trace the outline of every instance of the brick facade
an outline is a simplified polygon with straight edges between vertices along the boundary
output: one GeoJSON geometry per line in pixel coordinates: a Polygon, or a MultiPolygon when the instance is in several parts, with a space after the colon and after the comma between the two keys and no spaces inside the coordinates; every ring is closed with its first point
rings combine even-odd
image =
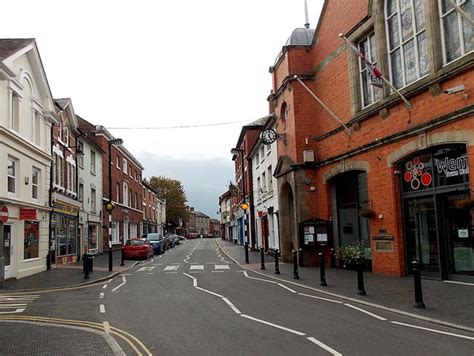
{"type": "MultiPolygon", "coordinates": [[[[408,230],[408,199],[402,199],[402,161],[411,155],[421,154],[442,146],[465,145],[470,168],[474,162],[473,97],[471,93],[474,82],[472,51],[449,64],[443,65],[439,17],[435,16],[437,4],[426,4],[425,17],[432,24],[426,28],[427,48],[430,67],[429,74],[400,89],[413,106],[409,111],[398,96],[385,87],[380,101],[363,108],[361,101],[358,59],[337,34],[344,33],[355,43],[374,31],[378,44],[377,49],[378,67],[389,77],[390,70],[388,61],[383,1],[356,0],[348,2],[326,0],[312,46],[287,46],[271,71],[274,84],[269,100],[271,109],[277,116],[277,132],[286,134],[287,142],[278,141],[279,164],[275,175],[278,179],[280,207],[280,225],[283,257],[288,259],[292,248],[304,248],[307,262],[316,263],[315,250],[304,244],[300,222],[313,218],[327,220],[333,231],[333,240],[322,249],[343,244],[341,238],[349,229],[344,230],[342,211],[338,204],[341,200],[341,179],[362,174],[366,176],[367,208],[373,213],[360,219],[360,213],[354,217],[368,226],[367,237],[373,272],[401,276],[409,272],[409,263],[413,257],[407,250],[413,237],[408,230]],[[351,130],[350,137],[341,127],[314,99],[293,76],[298,75],[304,82],[351,130]],[[466,90],[458,94],[446,95],[441,91],[464,84],[466,90]],[[304,150],[313,150],[315,161],[303,162],[304,150]]],[[[444,251],[453,247],[430,242],[431,260],[435,259],[434,249],[438,250],[440,270],[435,277],[447,278],[454,265],[444,251]]],[[[472,191],[468,182],[462,188],[463,193],[474,198],[472,191]]],[[[439,242],[447,238],[439,228],[436,232],[439,242]]],[[[470,183],[474,178],[471,168],[468,174],[470,183]]],[[[441,216],[437,212],[436,219],[441,222],[441,216]]]]}

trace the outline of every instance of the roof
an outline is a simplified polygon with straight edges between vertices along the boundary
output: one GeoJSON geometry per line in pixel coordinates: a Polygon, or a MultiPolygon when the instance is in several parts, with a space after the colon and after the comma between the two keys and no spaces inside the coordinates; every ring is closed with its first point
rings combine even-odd
{"type": "Polygon", "coordinates": [[[286,42],[285,46],[311,46],[312,44],[315,32],[315,29],[311,29],[306,27],[301,27],[303,28],[296,28],[292,33],[286,42]]]}
{"type": "Polygon", "coordinates": [[[0,39],[0,61],[2,61],[8,58],[12,55],[19,51],[21,49],[29,45],[35,41],[36,40],[29,38],[31,39],[0,39]]]}
{"type": "Polygon", "coordinates": [[[242,127],[237,144],[235,147],[240,147],[240,146],[242,142],[246,131],[249,130],[253,130],[257,129],[260,130],[265,125],[268,120],[274,116],[274,113],[270,113],[272,114],[267,115],[252,122],[246,125],[242,126],[242,127]]]}

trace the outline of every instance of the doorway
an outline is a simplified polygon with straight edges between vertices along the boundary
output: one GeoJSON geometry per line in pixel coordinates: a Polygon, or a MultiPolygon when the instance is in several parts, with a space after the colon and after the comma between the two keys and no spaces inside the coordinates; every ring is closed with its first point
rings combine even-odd
{"type": "Polygon", "coordinates": [[[13,260],[12,252],[13,250],[12,246],[11,229],[11,225],[3,225],[3,246],[4,268],[4,277],[5,279],[12,278],[13,276],[12,270],[13,260]]]}
{"type": "Polygon", "coordinates": [[[406,200],[406,235],[408,272],[412,274],[412,269],[411,262],[415,260],[419,261],[423,267],[421,272],[424,276],[437,278],[440,274],[440,264],[438,244],[436,214],[434,199],[431,197],[426,197],[422,198],[412,198],[406,200]]]}

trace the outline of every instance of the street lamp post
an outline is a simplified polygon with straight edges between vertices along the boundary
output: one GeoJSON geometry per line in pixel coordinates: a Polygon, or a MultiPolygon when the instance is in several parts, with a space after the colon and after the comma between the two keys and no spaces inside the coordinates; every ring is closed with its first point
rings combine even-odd
{"type": "MultiPolygon", "coordinates": [[[[119,138],[108,141],[108,152],[109,158],[108,173],[109,187],[108,198],[108,202],[106,206],[106,210],[108,211],[109,215],[109,237],[108,242],[109,264],[109,271],[113,270],[112,263],[113,265],[112,244],[112,211],[114,207],[112,200],[112,175],[111,171],[112,163],[112,145],[119,145],[123,144],[123,140],[119,138]]],[[[122,237],[121,256],[121,265],[124,266],[123,257],[123,239],[122,237]]]]}
{"type": "Polygon", "coordinates": [[[231,154],[235,155],[240,154],[241,165],[242,185],[242,190],[243,197],[242,201],[240,205],[244,212],[244,235],[245,243],[244,241],[245,247],[245,255],[246,263],[249,263],[248,250],[249,243],[248,238],[248,223],[247,216],[246,212],[249,206],[246,202],[246,188],[245,179],[244,160],[243,155],[244,149],[240,148],[231,148],[231,154]]]}

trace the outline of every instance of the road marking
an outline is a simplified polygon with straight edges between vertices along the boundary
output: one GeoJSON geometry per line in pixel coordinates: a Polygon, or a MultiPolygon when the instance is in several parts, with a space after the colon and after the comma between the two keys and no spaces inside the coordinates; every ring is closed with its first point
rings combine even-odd
{"type": "Polygon", "coordinates": [[[26,308],[21,308],[17,309],[15,311],[9,312],[0,312],[0,314],[10,314],[17,313],[21,313],[26,310],[24,309],[26,308]]]}
{"type": "Polygon", "coordinates": [[[141,268],[137,270],[137,272],[146,271],[152,271],[155,267],[156,266],[152,266],[150,267],[141,267],[141,268]]]}
{"type": "Polygon", "coordinates": [[[106,289],[108,285],[106,283],[103,287],[103,289],[106,289]]]}
{"type": "Polygon", "coordinates": [[[328,346],[320,341],[313,337],[307,337],[308,340],[319,346],[324,349],[330,353],[335,356],[342,356],[342,354],[328,346]]]}
{"type": "Polygon", "coordinates": [[[328,298],[320,297],[312,295],[310,295],[302,293],[298,293],[299,295],[308,297],[312,298],[326,301],[341,304],[343,304],[343,302],[335,300],[333,300],[328,298]]]}
{"type": "Polygon", "coordinates": [[[215,266],[216,262],[206,262],[206,264],[214,264],[215,266]]]}
{"type": "Polygon", "coordinates": [[[277,284],[277,285],[293,293],[297,293],[296,291],[282,284],[278,283],[277,284]]]}
{"type": "Polygon", "coordinates": [[[165,274],[175,274],[179,272],[176,271],[173,271],[169,272],[165,272],[165,274]]]}
{"type": "Polygon", "coordinates": [[[237,314],[241,314],[240,310],[235,307],[227,298],[223,297],[222,299],[223,299],[225,303],[229,305],[233,311],[237,314]]]}
{"type": "Polygon", "coordinates": [[[250,277],[247,272],[248,271],[242,271],[245,276],[246,277],[250,279],[258,280],[261,281],[274,284],[277,284],[277,282],[269,280],[253,277],[250,277]]]}
{"type": "Polygon", "coordinates": [[[203,291],[212,295],[216,296],[220,298],[225,298],[221,295],[216,293],[200,287],[196,286],[195,288],[199,290],[203,291]]]}
{"type": "Polygon", "coordinates": [[[224,273],[224,271],[220,270],[216,270],[218,271],[214,270],[210,272],[215,273],[224,273]]]}
{"type": "Polygon", "coordinates": [[[388,320],[386,318],[382,317],[370,312],[360,308],[347,303],[345,303],[343,304],[351,308],[359,311],[375,318],[380,320],[384,321],[388,320]]]}
{"type": "Polygon", "coordinates": [[[295,330],[284,327],[283,326],[272,323],[244,314],[240,314],[240,316],[257,322],[270,326],[289,332],[300,336],[305,336],[306,334],[295,330]]]}
{"type": "Polygon", "coordinates": [[[108,280],[107,283],[111,283],[113,280],[113,278],[112,278],[108,280]]]}
{"type": "Polygon", "coordinates": [[[465,285],[474,286],[474,283],[463,282],[448,280],[443,280],[443,282],[448,283],[456,284],[465,285]]]}
{"type": "Polygon", "coordinates": [[[104,294],[105,293],[101,292],[99,298],[102,299],[104,298],[104,294]]]}
{"type": "Polygon", "coordinates": [[[28,304],[24,303],[17,303],[13,304],[0,304],[0,309],[12,308],[14,307],[25,306],[28,304]]]}
{"type": "Polygon", "coordinates": [[[202,265],[191,265],[190,268],[190,270],[203,270],[204,268],[204,266],[202,265]]]}
{"type": "Polygon", "coordinates": [[[456,334],[448,332],[437,330],[419,326],[403,323],[394,321],[390,321],[390,323],[396,324],[398,325],[405,326],[409,327],[437,333],[452,336],[462,338],[470,340],[474,340],[474,337],[464,336],[465,335],[456,334]]]}
{"type": "Polygon", "coordinates": [[[178,271],[176,270],[180,267],[178,266],[175,265],[171,266],[166,266],[164,270],[165,271],[178,271]]]}
{"type": "Polygon", "coordinates": [[[122,276],[122,280],[123,282],[119,285],[113,289],[112,288],[112,292],[114,292],[124,285],[125,285],[127,281],[126,280],[125,276],[122,276]]]}
{"type": "Polygon", "coordinates": [[[182,263],[170,263],[173,265],[180,265],[182,263]]]}
{"type": "Polygon", "coordinates": [[[104,304],[102,304],[99,306],[100,312],[101,313],[105,313],[105,308],[104,304]]]}
{"type": "Polygon", "coordinates": [[[110,334],[110,326],[108,322],[106,321],[103,322],[104,327],[104,331],[108,334],[110,334]]]}
{"type": "Polygon", "coordinates": [[[218,270],[227,270],[231,268],[227,265],[215,265],[215,269],[218,270]]]}

